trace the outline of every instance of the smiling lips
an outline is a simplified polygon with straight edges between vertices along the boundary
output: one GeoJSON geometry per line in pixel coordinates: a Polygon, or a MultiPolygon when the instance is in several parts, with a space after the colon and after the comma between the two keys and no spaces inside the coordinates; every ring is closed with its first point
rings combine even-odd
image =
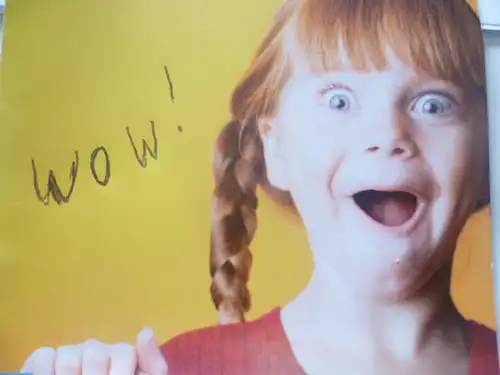
{"type": "Polygon", "coordinates": [[[419,199],[413,194],[403,191],[392,191],[366,190],[354,194],[353,199],[356,204],[365,214],[378,223],[387,227],[401,227],[410,222],[415,217],[419,207],[419,199]]]}

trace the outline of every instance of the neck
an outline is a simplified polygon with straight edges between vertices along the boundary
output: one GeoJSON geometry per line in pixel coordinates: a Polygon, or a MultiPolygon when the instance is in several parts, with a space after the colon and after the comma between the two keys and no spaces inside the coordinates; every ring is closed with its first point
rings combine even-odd
{"type": "Polygon", "coordinates": [[[374,356],[383,353],[402,359],[409,359],[424,355],[436,344],[452,341],[463,342],[463,331],[456,327],[462,327],[463,320],[455,307],[450,294],[450,284],[451,268],[445,267],[420,290],[408,297],[395,300],[378,300],[362,295],[345,281],[333,277],[331,272],[322,272],[318,269],[314,274],[308,286],[289,306],[292,311],[292,316],[307,322],[308,326],[304,331],[305,336],[309,331],[312,336],[321,337],[324,345],[335,345],[335,339],[340,347],[347,352],[357,353],[361,347],[374,356]]]}

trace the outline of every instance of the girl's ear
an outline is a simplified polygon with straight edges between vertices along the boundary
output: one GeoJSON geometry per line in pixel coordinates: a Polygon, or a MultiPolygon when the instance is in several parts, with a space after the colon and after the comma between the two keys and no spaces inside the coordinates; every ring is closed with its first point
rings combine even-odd
{"type": "Polygon", "coordinates": [[[276,188],[287,192],[289,189],[286,177],[284,165],[284,161],[279,150],[279,139],[278,128],[275,121],[263,121],[258,124],[259,132],[262,141],[264,152],[264,157],[266,166],[267,178],[271,185],[276,188]]]}

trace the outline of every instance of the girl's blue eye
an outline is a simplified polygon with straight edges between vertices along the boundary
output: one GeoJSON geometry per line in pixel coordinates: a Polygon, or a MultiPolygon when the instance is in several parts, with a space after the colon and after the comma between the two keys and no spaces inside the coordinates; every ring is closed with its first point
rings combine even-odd
{"type": "Polygon", "coordinates": [[[417,101],[413,107],[413,111],[424,115],[437,116],[444,115],[448,112],[453,109],[453,103],[450,99],[443,95],[435,94],[429,94],[422,97],[417,101]]]}
{"type": "Polygon", "coordinates": [[[328,96],[328,102],[329,108],[336,111],[340,111],[344,112],[350,110],[353,102],[352,95],[346,92],[338,93],[340,92],[333,92],[332,94],[328,96]]]}

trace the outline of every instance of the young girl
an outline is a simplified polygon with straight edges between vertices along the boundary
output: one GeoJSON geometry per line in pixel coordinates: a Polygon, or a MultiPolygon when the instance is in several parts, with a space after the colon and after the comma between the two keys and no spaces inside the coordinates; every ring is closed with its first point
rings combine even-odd
{"type": "Polygon", "coordinates": [[[27,362],[24,370],[42,374],[130,374],[140,371],[154,375],[167,373],[171,375],[242,375],[369,374],[490,375],[499,374],[495,332],[462,317],[450,297],[450,278],[452,258],[458,237],[469,216],[488,198],[487,133],[483,47],[479,21],[465,0],[289,0],[281,7],[250,68],[232,96],[232,120],[223,130],[215,146],[214,171],[216,184],[213,203],[211,249],[212,298],[219,312],[220,325],[186,333],[157,348],[150,330],[143,331],[135,348],[127,345],[106,345],[93,341],[78,346],[37,350],[27,362]],[[316,267],[309,285],[296,299],[253,322],[242,323],[251,303],[247,285],[252,257],[249,247],[256,229],[257,186],[284,205],[297,210],[307,230],[316,267]]]}

